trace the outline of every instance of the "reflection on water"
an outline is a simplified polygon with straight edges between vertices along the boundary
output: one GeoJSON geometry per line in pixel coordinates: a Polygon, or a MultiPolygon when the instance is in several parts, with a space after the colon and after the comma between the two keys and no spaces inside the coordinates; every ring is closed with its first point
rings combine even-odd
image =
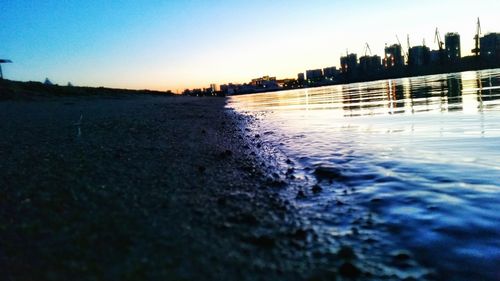
{"type": "Polygon", "coordinates": [[[371,82],[301,90],[286,91],[233,97],[232,102],[236,103],[237,108],[247,110],[315,110],[315,109],[340,111],[345,117],[385,114],[412,114],[417,112],[434,111],[461,111],[463,105],[468,106],[474,106],[476,112],[482,111],[485,102],[494,101],[500,98],[498,91],[500,87],[498,73],[490,71],[482,72],[469,72],[447,75],[440,75],[371,82]],[[466,102],[462,99],[464,96],[468,98],[466,102]]]}
{"type": "MultiPolygon", "coordinates": [[[[442,274],[452,274],[456,280],[496,279],[500,277],[497,266],[500,262],[500,213],[496,210],[500,203],[500,94],[500,70],[439,75],[262,94],[231,97],[228,106],[241,112],[262,115],[261,122],[253,129],[276,132],[264,136],[265,140],[279,146],[284,153],[298,163],[297,177],[314,178],[314,167],[335,167],[344,175],[336,184],[357,189],[350,197],[355,204],[373,212],[388,229],[390,238],[402,247],[413,250],[422,263],[434,267],[442,274]]],[[[332,215],[316,205],[338,196],[335,192],[325,192],[311,204],[304,204],[305,213],[326,218],[332,215]]],[[[325,220],[317,227],[330,228],[332,232],[339,232],[339,226],[325,220]]]]}

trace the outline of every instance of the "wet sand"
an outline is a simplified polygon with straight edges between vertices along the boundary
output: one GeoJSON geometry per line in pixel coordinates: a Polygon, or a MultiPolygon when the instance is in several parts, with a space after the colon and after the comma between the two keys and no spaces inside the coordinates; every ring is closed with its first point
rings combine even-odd
{"type": "Polygon", "coordinates": [[[225,107],[225,99],[139,95],[45,96],[34,98],[10,98],[0,101],[0,274],[4,280],[336,280],[360,279],[365,280],[401,280],[391,271],[384,272],[385,267],[366,263],[357,250],[319,234],[311,223],[303,220],[293,203],[283,198],[279,193],[288,186],[284,174],[288,163],[244,128],[255,119],[238,115],[225,107]]]}

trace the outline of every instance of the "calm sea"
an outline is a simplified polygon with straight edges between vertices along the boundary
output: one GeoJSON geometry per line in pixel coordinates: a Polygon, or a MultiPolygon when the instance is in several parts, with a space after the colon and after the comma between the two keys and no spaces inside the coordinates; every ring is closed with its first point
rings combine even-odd
{"type": "Polygon", "coordinates": [[[434,269],[440,278],[448,276],[450,280],[500,280],[500,69],[390,80],[318,88],[229,97],[228,107],[244,114],[255,116],[258,120],[250,126],[253,134],[259,134],[259,141],[274,147],[289,159],[293,166],[285,176],[298,183],[288,195],[315,229],[335,239],[357,235],[371,241],[385,240],[386,247],[408,251],[423,266],[434,269]],[[376,226],[370,229],[364,221],[366,215],[376,226]],[[321,191],[312,192],[310,187],[319,184],[321,191]],[[296,198],[295,193],[301,189],[305,196],[296,198]]]}

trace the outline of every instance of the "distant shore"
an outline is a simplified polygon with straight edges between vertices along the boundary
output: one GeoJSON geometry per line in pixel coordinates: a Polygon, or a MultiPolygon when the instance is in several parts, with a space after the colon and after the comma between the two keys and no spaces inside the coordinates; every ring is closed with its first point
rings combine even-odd
{"type": "Polygon", "coordinates": [[[299,86],[278,88],[258,89],[245,92],[241,92],[233,94],[234,95],[259,94],[260,93],[285,91],[303,89],[312,89],[321,87],[346,85],[356,83],[372,82],[377,81],[384,80],[399,79],[433,75],[453,73],[469,71],[477,71],[500,68],[500,63],[482,63],[474,64],[461,64],[454,66],[440,66],[424,67],[417,69],[413,69],[406,67],[404,67],[385,72],[366,75],[361,77],[351,76],[342,76],[337,80],[332,80],[326,79],[312,83],[299,86]]]}
{"type": "Polygon", "coordinates": [[[32,100],[41,98],[45,99],[53,97],[105,97],[109,96],[113,97],[131,95],[165,95],[170,96],[174,94],[170,91],[136,90],[97,87],[65,86],[55,85],[46,85],[40,82],[23,82],[7,80],[0,80],[0,100],[32,100]]]}

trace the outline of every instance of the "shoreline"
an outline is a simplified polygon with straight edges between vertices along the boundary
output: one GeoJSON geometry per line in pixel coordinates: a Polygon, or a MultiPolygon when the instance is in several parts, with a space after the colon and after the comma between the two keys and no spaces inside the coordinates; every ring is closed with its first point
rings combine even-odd
{"type": "MultiPolygon", "coordinates": [[[[1,190],[0,225],[3,234],[0,243],[0,273],[8,280],[89,280],[141,280],[145,279],[188,280],[326,280],[342,278],[402,280],[394,271],[387,272],[391,257],[377,249],[378,242],[366,241],[354,231],[345,237],[335,238],[321,230],[301,211],[299,192],[311,193],[312,183],[293,179],[288,172],[296,165],[270,143],[264,142],[251,128],[258,125],[258,116],[241,115],[226,107],[226,99],[176,96],[131,95],[108,95],[6,100],[0,101],[0,134],[0,185],[6,187],[1,190]]],[[[424,279],[433,277],[420,275],[424,279]]]]}
{"type": "Polygon", "coordinates": [[[130,280],[145,279],[188,280],[253,279],[257,277],[268,280],[278,279],[301,280],[311,273],[305,268],[295,268],[296,264],[304,264],[305,252],[292,252],[289,244],[300,244],[307,238],[299,219],[290,211],[292,207],[277,196],[273,184],[250,153],[242,136],[236,133],[243,118],[225,110],[225,100],[218,98],[164,97],[141,96],[112,99],[77,97],[30,101],[0,101],[2,140],[0,144],[2,199],[0,211],[2,234],[0,260],[0,273],[8,280],[86,280],[94,278],[101,280],[130,280]],[[75,126],[82,114],[80,134],[75,126]]]}

